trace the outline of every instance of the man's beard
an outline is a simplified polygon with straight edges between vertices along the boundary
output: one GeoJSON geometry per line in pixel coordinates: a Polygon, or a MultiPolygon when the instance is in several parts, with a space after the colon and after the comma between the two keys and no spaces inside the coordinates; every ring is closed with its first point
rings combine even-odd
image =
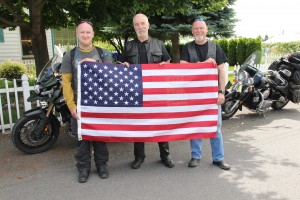
{"type": "Polygon", "coordinates": [[[140,31],[136,31],[137,36],[146,35],[148,35],[148,31],[146,30],[138,30],[140,31]]]}
{"type": "Polygon", "coordinates": [[[202,41],[204,38],[204,36],[196,36],[194,37],[196,41],[202,41]]]}

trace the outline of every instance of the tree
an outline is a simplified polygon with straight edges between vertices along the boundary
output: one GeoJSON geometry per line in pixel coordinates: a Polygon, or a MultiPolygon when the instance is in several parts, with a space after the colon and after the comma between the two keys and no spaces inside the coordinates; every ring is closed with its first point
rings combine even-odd
{"type": "MultiPolygon", "coordinates": [[[[217,13],[214,19],[217,18],[225,18],[214,25],[211,29],[212,31],[218,28],[218,32],[214,31],[215,32],[214,36],[220,35],[227,37],[233,35],[233,28],[234,18],[232,21],[231,18],[234,14],[232,10],[228,8],[228,0],[214,0],[216,1],[202,0],[195,1],[187,0],[160,0],[150,1],[146,3],[143,1],[132,1],[126,4],[124,0],[117,0],[112,2],[116,6],[109,6],[109,0],[104,4],[110,8],[109,26],[104,27],[100,32],[100,35],[109,41],[116,49],[120,53],[123,49],[123,41],[126,41],[130,38],[136,37],[134,31],[132,24],[132,17],[138,13],[143,13],[147,15],[151,25],[149,34],[162,40],[171,40],[172,44],[172,48],[173,62],[178,62],[180,53],[179,40],[180,35],[187,35],[191,33],[191,24],[193,19],[198,16],[202,16],[206,13],[209,19],[213,13],[217,13]],[[209,12],[209,10],[215,10],[215,12],[209,12]],[[220,30],[224,30],[222,33],[220,30]]],[[[229,0],[232,4],[235,0],[229,0]]],[[[98,16],[102,14],[98,12],[98,16]]]]}
{"type": "Polygon", "coordinates": [[[38,75],[42,68],[49,60],[49,56],[47,47],[46,34],[45,29],[52,28],[58,28],[65,27],[73,22],[72,17],[76,18],[78,12],[75,11],[71,12],[70,11],[85,2],[73,0],[69,1],[59,0],[26,0],[28,1],[20,0],[0,0],[0,27],[14,29],[19,26],[25,30],[29,30],[31,38],[33,54],[35,59],[36,67],[36,74],[38,75]]]}

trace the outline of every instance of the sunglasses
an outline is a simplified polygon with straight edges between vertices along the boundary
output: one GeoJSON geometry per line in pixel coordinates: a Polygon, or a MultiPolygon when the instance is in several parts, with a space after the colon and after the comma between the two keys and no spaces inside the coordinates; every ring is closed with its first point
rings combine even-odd
{"type": "Polygon", "coordinates": [[[78,23],[77,24],[77,28],[80,24],[85,23],[86,23],[92,26],[93,28],[93,24],[90,20],[84,19],[82,20],[78,23]]]}
{"type": "Polygon", "coordinates": [[[198,17],[200,18],[196,18],[195,17],[194,22],[199,21],[204,21],[204,18],[202,17],[198,17]]]}

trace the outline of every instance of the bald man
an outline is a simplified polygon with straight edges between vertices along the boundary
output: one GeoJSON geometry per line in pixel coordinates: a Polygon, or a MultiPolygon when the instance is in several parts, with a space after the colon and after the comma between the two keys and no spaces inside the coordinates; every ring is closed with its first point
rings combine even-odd
{"type": "MultiPolygon", "coordinates": [[[[208,27],[205,22],[203,18],[198,18],[193,21],[192,27],[192,33],[194,37],[194,41],[186,45],[183,49],[181,53],[180,63],[190,63],[205,62],[212,63],[218,67],[218,87],[219,87],[217,103],[218,105],[218,120],[216,137],[210,139],[213,161],[213,165],[217,166],[224,170],[230,170],[230,166],[224,162],[224,151],[222,135],[221,130],[222,123],[221,112],[221,104],[223,104],[225,99],[225,74],[224,63],[227,62],[227,58],[220,46],[210,41],[206,37],[208,31],[208,27]]],[[[196,167],[199,163],[202,156],[202,140],[198,139],[193,139],[195,140],[190,140],[191,151],[191,159],[188,164],[188,167],[196,167]]]]}
{"type": "MultiPolygon", "coordinates": [[[[161,65],[169,63],[171,58],[165,47],[163,42],[157,39],[150,37],[148,33],[150,26],[147,16],[143,14],[138,14],[133,17],[133,24],[135,32],[136,32],[137,38],[133,40],[126,43],[123,51],[119,61],[128,67],[129,67],[129,64],[137,64],[158,63],[161,65]]],[[[134,142],[134,154],[135,158],[131,165],[132,169],[136,169],[140,168],[145,158],[145,153],[144,142],[134,142]]],[[[169,152],[169,144],[166,140],[166,142],[158,142],[159,147],[160,151],[160,157],[162,162],[166,167],[173,168],[174,164],[169,152]]]]}
{"type": "MultiPolygon", "coordinates": [[[[76,31],[76,36],[79,42],[78,46],[74,48],[75,52],[75,56],[72,61],[71,55],[71,51],[66,52],[63,58],[61,72],[62,70],[63,96],[70,111],[72,116],[71,120],[72,132],[76,133],[76,135],[78,131],[77,126],[77,120],[79,120],[79,116],[77,114],[77,107],[76,103],[77,99],[77,76],[79,63],[84,61],[103,62],[108,63],[112,63],[112,58],[110,53],[106,50],[102,49],[104,56],[99,55],[98,51],[92,42],[94,36],[93,25],[90,21],[82,20],[77,24],[76,31]]],[[[78,183],[83,183],[87,182],[90,173],[91,165],[91,154],[90,147],[93,146],[94,154],[94,159],[97,171],[101,179],[105,179],[109,177],[107,166],[109,155],[107,147],[105,142],[93,141],[87,141],[81,140],[77,142],[77,151],[75,155],[75,158],[77,162],[76,166],[79,172],[78,179],[78,183]]]]}

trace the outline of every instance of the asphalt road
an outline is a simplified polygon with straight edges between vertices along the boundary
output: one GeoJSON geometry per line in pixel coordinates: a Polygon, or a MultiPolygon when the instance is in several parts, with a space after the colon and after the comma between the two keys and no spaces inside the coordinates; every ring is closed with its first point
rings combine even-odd
{"type": "Polygon", "coordinates": [[[256,114],[246,110],[237,114],[231,119],[223,121],[223,134],[225,150],[225,161],[233,167],[230,171],[224,171],[212,165],[211,153],[209,141],[205,139],[203,148],[204,154],[199,166],[195,168],[188,168],[187,164],[190,159],[189,141],[170,142],[171,153],[176,165],[173,169],[165,168],[159,161],[159,152],[157,143],[146,143],[146,160],[140,169],[134,170],[130,168],[130,164],[133,159],[133,143],[108,143],[110,155],[109,166],[110,178],[103,180],[97,175],[94,165],[88,182],[83,184],[78,184],[74,156],[76,143],[61,133],[59,140],[52,149],[46,152],[34,155],[27,155],[14,148],[9,135],[0,135],[0,200],[13,200],[17,199],[28,200],[42,199],[47,200],[56,200],[99,199],[103,200],[128,199],[132,200],[151,199],[161,200],[170,199],[179,200],[184,199],[225,200],[300,200],[300,146],[300,105],[289,103],[286,108],[280,111],[268,110],[265,116],[256,114]]]}

